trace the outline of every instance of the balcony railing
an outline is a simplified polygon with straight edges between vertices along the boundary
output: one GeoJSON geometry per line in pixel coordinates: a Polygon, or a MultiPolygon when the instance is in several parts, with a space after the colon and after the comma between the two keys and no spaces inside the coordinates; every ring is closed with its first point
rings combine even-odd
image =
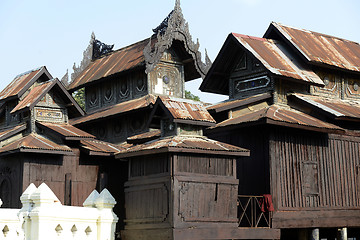
{"type": "Polygon", "coordinates": [[[272,212],[269,211],[263,206],[264,202],[264,196],[256,196],[238,195],[238,209],[239,227],[262,228],[260,227],[266,228],[270,228],[271,226],[272,212]]]}

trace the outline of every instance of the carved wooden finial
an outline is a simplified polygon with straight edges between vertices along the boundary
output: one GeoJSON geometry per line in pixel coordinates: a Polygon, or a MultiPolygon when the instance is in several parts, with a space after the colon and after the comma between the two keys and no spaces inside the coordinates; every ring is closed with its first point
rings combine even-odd
{"type": "Polygon", "coordinates": [[[195,66],[199,74],[204,78],[211,65],[211,61],[207,56],[206,63],[203,63],[201,59],[201,54],[199,50],[199,42],[195,43],[192,41],[192,37],[190,33],[188,24],[184,18],[182,12],[180,5],[180,0],[176,0],[174,9],[170,13],[157,28],[153,29],[154,34],[150,39],[148,45],[144,49],[144,55],[146,64],[146,68],[145,72],[150,73],[155,67],[159,62],[165,50],[170,48],[174,40],[178,40],[183,42],[186,50],[193,58],[195,61],[195,66]],[[152,49],[152,47],[151,38],[156,35],[157,41],[152,49]]]}

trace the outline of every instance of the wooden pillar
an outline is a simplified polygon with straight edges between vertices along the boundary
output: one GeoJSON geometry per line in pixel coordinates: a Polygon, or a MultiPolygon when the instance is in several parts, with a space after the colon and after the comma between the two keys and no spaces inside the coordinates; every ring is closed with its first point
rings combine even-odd
{"type": "Polygon", "coordinates": [[[338,229],[337,236],[337,240],[345,240],[349,239],[347,237],[347,228],[346,227],[338,229]]]}
{"type": "Polygon", "coordinates": [[[316,229],[312,229],[311,236],[310,235],[310,240],[319,240],[320,239],[319,234],[319,230],[317,227],[316,229]]]}

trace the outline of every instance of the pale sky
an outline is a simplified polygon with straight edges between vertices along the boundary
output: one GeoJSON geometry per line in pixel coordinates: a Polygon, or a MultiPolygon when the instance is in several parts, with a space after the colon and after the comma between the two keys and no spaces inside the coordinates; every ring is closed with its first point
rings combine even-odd
{"type": "MultiPolygon", "coordinates": [[[[79,64],[82,58],[82,54],[88,45],[93,30],[98,40],[108,44],[115,44],[114,49],[118,49],[151,36],[153,28],[157,27],[173,8],[176,0],[99,0],[0,0],[0,43],[1,49],[0,68],[1,72],[0,89],[4,88],[16,75],[41,66],[46,65],[52,76],[61,79],[68,68],[71,73],[73,63],[79,64]]],[[[314,31],[354,41],[360,43],[360,0],[304,0],[300,1],[284,0],[181,0],[182,13],[189,24],[193,40],[199,39],[201,52],[207,49],[210,58],[213,62],[228,34],[232,32],[260,37],[261,38],[272,21],[295,27],[314,31]]],[[[201,80],[196,80],[192,83],[186,84],[186,88],[205,101],[213,103],[227,98],[227,96],[208,94],[203,94],[197,90],[201,80]]]]}

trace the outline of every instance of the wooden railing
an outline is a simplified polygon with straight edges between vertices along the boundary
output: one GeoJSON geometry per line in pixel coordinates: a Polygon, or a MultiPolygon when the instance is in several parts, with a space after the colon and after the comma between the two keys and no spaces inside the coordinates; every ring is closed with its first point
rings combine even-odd
{"type": "Polygon", "coordinates": [[[262,228],[260,227],[266,228],[270,228],[271,226],[272,212],[268,212],[268,211],[263,212],[262,209],[261,201],[263,201],[263,196],[253,196],[239,195],[238,198],[238,209],[239,227],[262,228]]]}

